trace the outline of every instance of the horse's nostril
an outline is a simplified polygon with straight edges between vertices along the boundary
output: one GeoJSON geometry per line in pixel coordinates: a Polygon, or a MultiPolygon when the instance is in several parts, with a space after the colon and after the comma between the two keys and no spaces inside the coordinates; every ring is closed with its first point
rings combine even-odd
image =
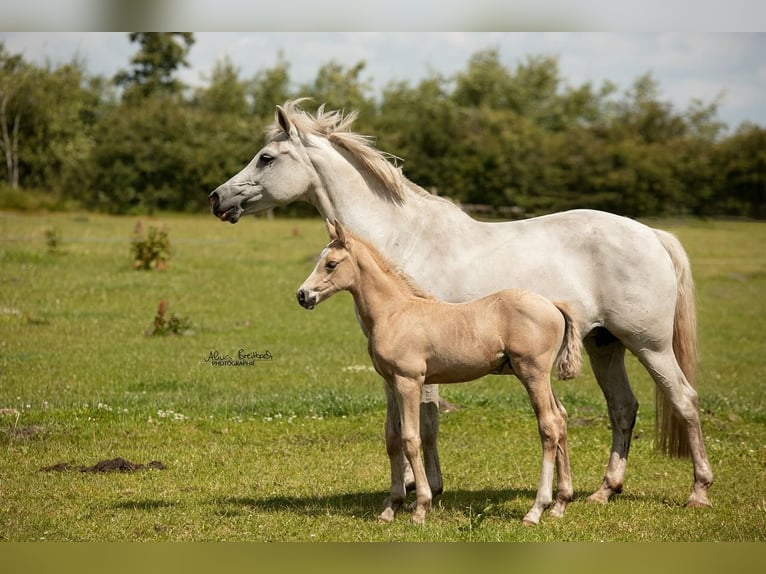
{"type": "Polygon", "coordinates": [[[305,303],[306,298],[305,293],[302,289],[297,292],[297,300],[302,307],[305,303]]]}
{"type": "Polygon", "coordinates": [[[213,191],[209,196],[209,202],[212,209],[215,212],[218,208],[220,204],[220,199],[216,191],[213,191]]]}

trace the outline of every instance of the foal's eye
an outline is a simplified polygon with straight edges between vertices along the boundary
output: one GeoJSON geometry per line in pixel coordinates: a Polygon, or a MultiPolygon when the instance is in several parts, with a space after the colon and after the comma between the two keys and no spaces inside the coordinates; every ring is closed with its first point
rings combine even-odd
{"type": "Polygon", "coordinates": [[[331,271],[335,269],[337,266],[337,262],[335,261],[328,261],[325,266],[327,270],[331,271]]]}
{"type": "Polygon", "coordinates": [[[260,163],[264,165],[268,165],[272,163],[274,161],[274,157],[268,154],[263,153],[260,157],[260,163]]]}

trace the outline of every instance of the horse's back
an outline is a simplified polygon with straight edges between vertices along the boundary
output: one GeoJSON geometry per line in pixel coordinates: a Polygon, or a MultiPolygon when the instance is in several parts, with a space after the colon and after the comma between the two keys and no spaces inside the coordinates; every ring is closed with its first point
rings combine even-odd
{"type": "Polygon", "coordinates": [[[586,333],[596,326],[604,326],[626,334],[639,327],[646,329],[646,318],[653,317],[665,329],[672,324],[677,288],[675,271],[668,253],[652,228],[629,218],[595,210],[573,210],[520,221],[482,224],[476,252],[486,252],[488,244],[495,246],[485,274],[475,274],[475,289],[494,289],[517,286],[539,293],[552,300],[566,302],[573,307],[579,319],[582,332],[586,333]]]}

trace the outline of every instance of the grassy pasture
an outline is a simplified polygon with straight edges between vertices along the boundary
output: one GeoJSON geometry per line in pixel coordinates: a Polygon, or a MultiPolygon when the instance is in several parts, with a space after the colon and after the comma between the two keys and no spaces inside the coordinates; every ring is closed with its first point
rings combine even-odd
{"type": "Polygon", "coordinates": [[[641,406],[623,494],[604,507],[587,504],[584,498],[600,484],[609,449],[609,429],[604,400],[590,373],[554,387],[570,413],[570,448],[576,499],[562,521],[544,516],[538,528],[522,528],[520,521],[534,499],[540,463],[539,440],[527,397],[516,380],[497,378],[442,389],[445,397],[462,409],[442,416],[440,442],[445,489],[423,527],[413,526],[404,513],[388,526],[374,520],[387,490],[388,466],[383,443],[384,400],[381,382],[370,369],[364,339],[356,324],[350,297],[342,293],[309,314],[295,303],[294,294],[326,239],[321,221],[247,219],[233,227],[207,216],[143,218],[144,226],[168,226],[173,251],[168,271],[132,271],[128,244],[137,218],[86,214],[0,215],[0,541],[91,540],[463,541],[476,540],[527,541],[761,541],[766,539],[766,421],[764,352],[766,337],[766,223],[665,221],[654,224],[678,234],[690,253],[697,282],[701,364],[699,386],[706,446],[715,472],[711,509],[684,509],[692,479],[691,462],[666,458],[652,451],[653,389],[649,378],[631,357],[628,367],[641,406]],[[194,334],[187,336],[146,337],[160,300],[169,302],[168,312],[191,318],[194,334]],[[140,464],[159,459],[167,468],[123,473],[86,473],[78,469],[119,456],[140,464]],[[272,356],[248,366],[213,366],[207,359],[213,354],[237,356],[240,350],[272,356]],[[70,470],[43,473],[40,468],[67,462],[70,470]],[[61,243],[54,251],[45,242],[55,228],[61,243]]]}

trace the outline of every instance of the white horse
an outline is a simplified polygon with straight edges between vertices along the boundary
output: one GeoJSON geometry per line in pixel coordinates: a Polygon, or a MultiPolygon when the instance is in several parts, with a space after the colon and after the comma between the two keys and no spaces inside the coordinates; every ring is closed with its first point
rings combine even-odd
{"type": "MultiPolygon", "coordinates": [[[[592,210],[575,210],[514,222],[487,223],[474,220],[448,200],[433,195],[406,179],[384,154],[374,148],[367,137],[349,131],[356,113],[325,112],[322,106],[314,117],[300,109],[298,100],[277,107],[275,122],[267,133],[266,144],[243,169],[209,195],[214,215],[235,224],[243,214],[257,213],[299,200],[315,205],[324,219],[341,220],[350,231],[366,240],[434,297],[453,302],[472,300],[502,289],[517,287],[532,290],[552,300],[567,301],[578,318],[593,371],[607,402],[612,432],[611,452],[602,484],[588,499],[603,503],[622,490],[632,433],[638,408],[623,364],[626,347],[636,356],[656,382],[657,446],[669,454],[692,457],[694,481],[687,505],[709,506],[707,491],[714,477],[704,447],[694,380],[696,367],[696,322],[693,284],[689,261],[679,241],[670,234],[620,216],[592,210]]],[[[438,427],[438,386],[426,384],[421,401],[421,433],[425,467],[432,493],[439,494],[443,486],[436,442],[438,427]]]]}

